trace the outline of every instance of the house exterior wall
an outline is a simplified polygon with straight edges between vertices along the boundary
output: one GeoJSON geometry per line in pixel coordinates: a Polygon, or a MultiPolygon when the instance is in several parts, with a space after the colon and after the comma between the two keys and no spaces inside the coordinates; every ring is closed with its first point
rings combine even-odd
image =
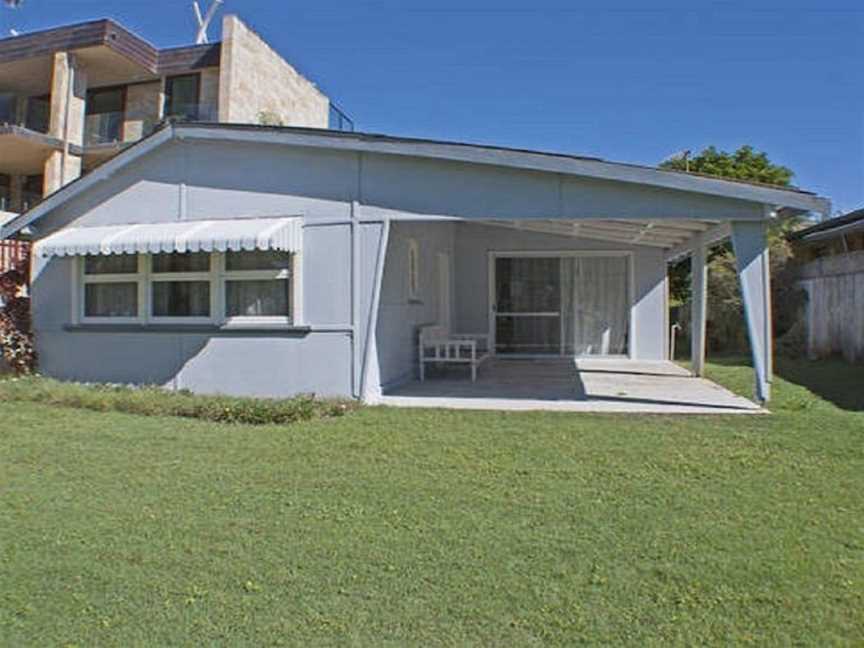
{"type": "Polygon", "coordinates": [[[235,123],[277,123],[282,125],[327,128],[329,117],[329,99],[238,18],[229,14],[223,21],[223,30],[219,87],[219,121],[235,123]]]}
{"type": "Polygon", "coordinates": [[[441,313],[439,277],[439,253],[447,254],[451,264],[451,277],[453,266],[455,223],[413,222],[396,222],[391,227],[383,277],[376,335],[380,369],[381,383],[385,387],[402,382],[414,376],[417,363],[417,350],[419,327],[434,324],[441,322],[441,313]],[[419,249],[419,292],[416,299],[410,298],[408,284],[408,250],[410,240],[416,241],[419,249]]]}
{"type": "MultiPolygon", "coordinates": [[[[410,376],[415,363],[417,326],[438,320],[437,253],[446,251],[451,257],[453,331],[486,332],[488,308],[487,254],[489,250],[623,249],[620,245],[524,232],[470,222],[499,218],[549,218],[559,214],[604,218],[630,204],[634,213],[698,213],[705,199],[696,195],[689,207],[679,195],[668,201],[669,212],[662,212],[665,197],[637,184],[619,183],[617,196],[590,180],[582,182],[584,209],[574,193],[561,204],[558,175],[404,157],[395,165],[393,156],[270,144],[182,139],[169,141],[120,168],[42,217],[34,226],[37,240],[63,227],[249,217],[304,216],[303,282],[304,320],[309,332],[249,332],[97,329],[72,326],[73,263],[66,259],[34,260],[33,273],[34,327],[44,373],[62,378],[160,384],[199,391],[282,397],[302,392],[359,397],[368,340],[378,344],[368,352],[375,367],[371,380],[387,385],[410,376]],[[405,289],[407,240],[415,237],[421,246],[422,303],[407,303],[405,289]],[[379,252],[389,221],[391,225],[376,325],[373,308],[379,252]]],[[[632,245],[636,267],[635,358],[658,359],[665,357],[665,261],[661,249],[632,245]]],[[[719,199],[713,212],[736,204],[719,199]]],[[[749,205],[737,212],[748,216],[749,205]]]]}

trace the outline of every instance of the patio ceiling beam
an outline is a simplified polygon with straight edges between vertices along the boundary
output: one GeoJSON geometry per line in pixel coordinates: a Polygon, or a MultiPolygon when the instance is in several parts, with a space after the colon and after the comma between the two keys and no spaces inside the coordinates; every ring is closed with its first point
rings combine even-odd
{"type": "MultiPolygon", "coordinates": [[[[696,221],[665,220],[661,221],[648,221],[667,229],[680,230],[686,232],[702,232],[707,230],[716,225],[718,221],[710,221],[704,220],[696,221]]],[[[646,221],[630,220],[615,220],[610,222],[624,223],[634,225],[644,225],[646,221]]]]}
{"type": "MultiPolygon", "coordinates": [[[[731,235],[731,227],[730,223],[722,223],[713,227],[702,234],[702,239],[705,246],[710,247],[730,237],[731,235]]],[[[677,261],[690,255],[697,241],[695,236],[684,241],[670,249],[666,256],[667,263],[677,261]]]]}

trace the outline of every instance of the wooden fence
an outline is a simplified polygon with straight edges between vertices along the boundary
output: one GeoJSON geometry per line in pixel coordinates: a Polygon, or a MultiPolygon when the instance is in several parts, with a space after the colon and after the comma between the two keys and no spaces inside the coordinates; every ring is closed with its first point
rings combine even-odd
{"type": "Polygon", "coordinates": [[[29,250],[30,243],[24,241],[4,240],[0,240],[0,274],[13,268],[25,259],[29,250]]]}
{"type": "Polygon", "coordinates": [[[840,353],[849,362],[864,361],[864,250],[845,254],[823,257],[801,266],[799,273],[799,283],[808,293],[806,319],[808,334],[807,338],[808,354],[816,358],[840,353]]]}

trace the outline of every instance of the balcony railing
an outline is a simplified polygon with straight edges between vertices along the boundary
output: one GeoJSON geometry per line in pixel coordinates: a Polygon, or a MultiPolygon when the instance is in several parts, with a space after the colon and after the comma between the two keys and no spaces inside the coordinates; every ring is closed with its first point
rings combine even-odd
{"type": "Polygon", "coordinates": [[[122,111],[91,114],[85,117],[84,136],[84,141],[85,145],[91,145],[111,143],[121,141],[123,137],[123,128],[125,116],[122,111]]]}
{"type": "Polygon", "coordinates": [[[341,110],[337,106],[331,102],[329,108],[329,121],[328,128],[333,130],[353,132],[355,128],[353,120],[349,117],[341,110]]]}
{"type": "Polygon", "coordinates": [[[50,101],[43,99],[32,97],[28,99],[24,126],[28,129],[42,133],[47,133],[50,128],[50,114],[51,108],[50,101]]]}
{"type": "Polygon", "coordinates": [[[10,191],[5,187],[0,189],[0,212],[4,211],[9,212],[13,211],[11,203],[11,198],[10,191]]]}
{"type": "Polygon", "coordinates": [[[181,121],[204,122],[217,122],[218,108],[216,104],[208,103],[191,103],[189,104],[180,104],[166,107],[165,119],[172,118],[181,121]]]}
{"type": "Polygon", "coordinates": [[[13,124],[16,122],[17,102],[17,98],[14,94],[4,93],[0,93],[0,124],[13,124]]]}

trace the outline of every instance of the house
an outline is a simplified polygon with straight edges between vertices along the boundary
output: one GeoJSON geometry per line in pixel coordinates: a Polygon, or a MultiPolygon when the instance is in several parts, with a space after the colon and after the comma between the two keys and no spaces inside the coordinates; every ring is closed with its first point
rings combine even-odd
{"type": "Polygon", "coordinates": [[[662,361],[668,357],[667,262],[693,254],[696,333],[693,337],[696,374],[704,368],[705,247],[730,236],[736,250],[753,354],[757,396],[768,400],[771,380],[770,308],[765,224],[780,212],[828,211],[828,202],[810,193],[568,155],[304,128],[171,122],[9,223],[0,236],[28,236],[35,241],[32,278],[34,325],[42,372],[64,379],[160,384],[179,389],[263,396],[285,396],[304,392],[360,398],[370,402],[417,374],[417,336],[423,326],[437,323],[453,331],[489,334],[492,354],[521,356],[602,356],[637,361],[662,361]]]}
{"type": "Polygon", "coordinates": [[[268,123],[321,128],[352,129],[352,123],[321,90],[303,76],[233,14],[224,17],[221,42],[160,49],[113,21],[105,19],[0,39],[0,222],[34,206],[42,199],[153,131],[164,118],[209,122],[268,123]]]}
{"type": "Polygon", "coordinates": [[[849,362],[864,361],[864,208],[841,216],[826,220],[788,235],[797,266],[798,283],[806,292],[808,297],[803,318],[806,328],[807,355],[813,359],[839,353],[849,362]]]}

